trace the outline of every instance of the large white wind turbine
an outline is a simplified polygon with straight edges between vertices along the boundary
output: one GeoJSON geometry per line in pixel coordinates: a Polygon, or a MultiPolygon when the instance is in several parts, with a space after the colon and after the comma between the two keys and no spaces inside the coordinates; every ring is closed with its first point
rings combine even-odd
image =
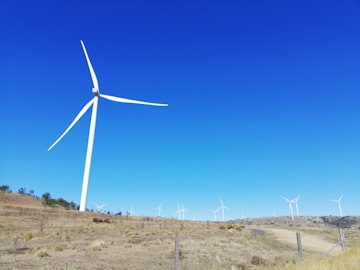
{"type": "Polygon", "coordinates": [[[221,208],[222,212],[222,220],[225,221],[224,210],[225,209],[231,210],[231,209],[224,205],[222,199],[223,198],[220,198],[221,202],[221,205],[218,210],[220,210],[221,208]]]}
{"type": "Polygon", "coordinates": [[[153,209],[158,210],[158,217],[161,217],[161,212],[163,212],[162,207],[161,209],[162,203],[159,203],[161,204],[157,207],[153,209]]]}
{"type": "Polygon", "coordinates": [[[341,218],[343,216],[342,211],[341,204],[340,203],[343,196],[342,196],[337,200],[330,200],[337,203],[339,208],[341,218]]]}
{"type": "Polygon", "coordinates": [[[291,215],[291,219],[294,220],[293,213],[292,204],[292,202],[293,204],[295,199],[290,201],[291,200],[289,200],[286,198],[282,196],[281,197],[289,203],[289,210],[291,215]]]}
{"type": "Polygon", "coordinates": [[[65,131],[50,147],[48,151],[52,149],[68,132],[77,122],[85,113],[92,105],[92,112],[90,126],[87,149],[85,165],[84,171],[83,182],[81,197],[80,206],[79,211],[85,211],[89,178],[92,156],[94,140],[96,121],[98,102],[99,98],[103,98],[111,101],[123,103],[140,104],[144,105],[161,106],[169,106],[166,104],[153,103],[147,102],[134,100],[118,97],[108,95],[100,94],[98,81],[95,73],[89,58],[83,41],[80,41],[86,58],[93,84],[92,91],[95,97],[89,101],[81,110],[73,121],[65,131]]]}

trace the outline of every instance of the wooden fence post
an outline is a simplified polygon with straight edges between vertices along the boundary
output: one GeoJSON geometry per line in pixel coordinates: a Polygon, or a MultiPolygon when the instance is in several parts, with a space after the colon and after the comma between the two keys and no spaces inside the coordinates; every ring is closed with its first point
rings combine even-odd
{"type": "Polygon", "coordinates": [[[303,252],[301,240],[301,236],[300,233],[296,233],[297,240],[298,250],[299,260],[302,261],[303,261],[303,252]]]}
{"type": "Polygon", "coordinates": [[[179,234],[176,234],[175,241],[175,251],[174,266],[174,270],[179,270],[179,234]]]}
{"type": "Polygon", "coordinates": [[[344,235],[343,232],[341,228],[339,228],[339,232],[341,245],[342,247],[342,251],[345,252],[346,248],[344,235]]]}

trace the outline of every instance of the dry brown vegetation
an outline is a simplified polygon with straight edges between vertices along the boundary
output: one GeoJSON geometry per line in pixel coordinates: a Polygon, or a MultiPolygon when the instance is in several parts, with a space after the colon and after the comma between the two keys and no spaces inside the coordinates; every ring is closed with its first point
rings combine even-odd
{"type": "MultiPolygon", "coordinates": [[[[27,196],[22,196],[15,194],[0,194],[0,269],[165,269],[173,269],[174,257],[174,240],[176,232],[180,234],[180,269],[265,269],[283,267],[293,265],[297,260],[295,232],[286,228],[280,228],[275,232],[268,228],[256,226],[245,226],[208,222],[182,221],[171,219],[140,217],[112,216],[103,214],[41,207],[41,202],[27,196]],[[281,238],[285,230],[290,235],[294,235],[293,239],[281,238]],[[94,219],[108,219],[109,222],[94,222],[94,219]],[[22,204],[22,200],[26,200],[26,204],[22,204]]],[[[314,249],[305,246],[305,256],[318,256],[330,246],[338,241],[337,230],[320,230],[301,228],[302,234],[313,237],[320,240],[322,244],[314,249]]]]}

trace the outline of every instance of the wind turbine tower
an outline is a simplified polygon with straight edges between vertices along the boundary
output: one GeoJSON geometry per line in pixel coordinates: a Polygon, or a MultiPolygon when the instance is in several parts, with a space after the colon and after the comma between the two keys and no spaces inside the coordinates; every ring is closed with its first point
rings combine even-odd
{"type": "Polygon", "coordinates": [[[161,209],[162,203],[159,203],[161,204],[157,207],[153,209],[158,210],[158,217],[161,217],[161,212],[163,212],[162,207],[161,209]]]}
{"type": "Polygon", "coordinates": [[[297,216],[299,216],[299,214],[298,201],[300,196],[299,194],[297,198],[293,200],[295,204],[297,213],[297,216]]]}
{"type": "Polygon", "coordinates": [[[183,215],[183,218],[182,218],[184,221],[184,217],[185,211],[186,213],[189,209],[184,208],[183,203],[182,206],[181,211],[183,215]]]}
{"type": "Polygon", "coordinates": [[[281,197],[289,203],[289,210],[291,215],[291,219],[294,220],[293,214],[292,203],[294,203],[294,200],[291,200],[291,201],[286,198],[282,196],[281,197]]]}
{"type": "Polygon", "coordinates": [[[132,216],[136,213],[133,211],[133,204],[131,208],[129,211],[128,211],[130,216],[132,216]]]}
{"type": "Polygon", "coordinates": [[[339,208],[341,218],[343,215],[341,205],[341,201],[343,197],[342,195],[338,200],[330,200],[337,203],[339,208]]]}
{"type": "Polygon", "coordinates": [[[231,210],[231,209],[224,205],[222,199],[223,198],[220,198],[221,202],[221,205],[218,210],[220,210],[221,208],[222,212],[222,221],[225,221],[224,209],[226,209],[231,210]]]}
{"type": "Polygon", "coordinates": [[[179,205],[177,201],[177,207],[178,209],[175,213],[175,215],[178,214],[178,218],[180,221],[180,217],[182,210],[179,205]]]}
{"type": "Polygon", "coordinates": [[[217,213],[219,209],[220,211],[221,208],[216,209],[218,210],[213,210],[210,209],[208,210],[214,213],[214,221],[217,221],[217,213]]]}
{"type": "Polygon", "coordinates": [[[144,105],[159,106],[169,106],[166,104],[153,103],[135,100],[112,96],[108,95],[100,94],[98,81],[95,73],[86,50],[85,46],[82,40],[80,40],[85,55],[90,73],[92,79],[93,85],[92,91],[95,97],[89,101],[81,110],[74,120],[60,137],[49,147],[48,151],[50,151],[68,132],[77,122],[85,113],[92,105],[92,111],[88,141],[83,180],[82,190],[79,211],[85,211],[87,198],[87,194],[90,171],[92,156],[94,141],[96,121],[97,114],[98,102],[99,98],[103,98],[111,101],[123,103],[140,104],[144,105]]]}

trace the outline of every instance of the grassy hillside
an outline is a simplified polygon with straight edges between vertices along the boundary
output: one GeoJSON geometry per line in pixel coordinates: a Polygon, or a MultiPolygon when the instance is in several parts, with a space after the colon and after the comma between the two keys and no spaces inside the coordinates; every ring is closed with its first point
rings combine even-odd
{"type": "MultiPolygon", "coordinates": [[[[295,228],[270,228],[258,226],[243,226],[211,222],[181,221],[173,219],[142,217],[113,216],[97,213],[81,212],[56,208],[43,207],[40,201],[26,195],[8,194],[0,193],[0,269],[151,269],[173,269],[174,241],[176,232],[180,234],[180,244],[181,258],[180,269],[282,269],[286,266],[296,267],[297,257],[295,234],[295,228]]],[[[306,258],[317,257],[331,246],[338,241],[337,231],[333,229],[296,228],[304,237],[304,253],[306,258]]]]}

